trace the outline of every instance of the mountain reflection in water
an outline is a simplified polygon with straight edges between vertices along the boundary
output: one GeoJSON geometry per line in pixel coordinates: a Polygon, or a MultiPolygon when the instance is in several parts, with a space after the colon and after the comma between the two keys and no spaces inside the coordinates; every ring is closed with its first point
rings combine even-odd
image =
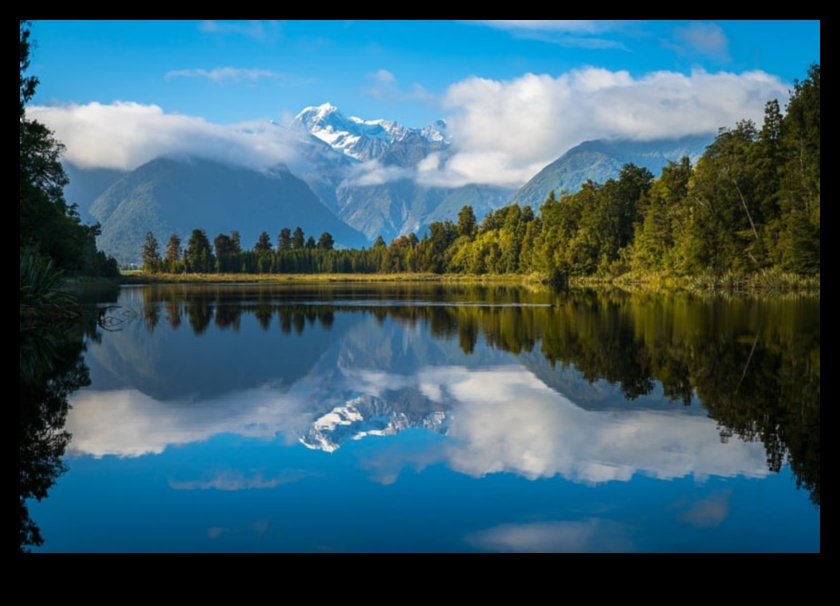
{"type": "Polygon", "coordinates": [[[121,290],[113,328],[86,342],[92,385],[75,393],[67,420],[69,472],[57,484],[65,500],[82,502],[82,485],[113,493],[108,514],[68,514],[55,494],[37,506],[48,549],[62,550],[413,551],[819,551],[819,299],[720,299],[580,291],[564,293],[499,286],[397,284],[385,286],[333,285],[302,286],[222,285],[132,287],[121,290]],[[130,531],[119,537],[125,494],[145,483],[155,486],[142,494],[152,517],[180,530],[138,538],[130,531]],[[169,502],[196,491],[203,493],[199,517],[169,502]],[[260,495],[232,511],[228,495],[260,495]],[[224,517],[241,531],[220,530],[213,517],[224,517]]]}

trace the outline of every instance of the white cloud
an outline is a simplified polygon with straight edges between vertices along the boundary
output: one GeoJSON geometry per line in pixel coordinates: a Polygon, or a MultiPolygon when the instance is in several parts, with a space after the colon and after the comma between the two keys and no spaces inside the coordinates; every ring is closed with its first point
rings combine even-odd
{"type": "Polygon", "coordinates": [[[530,39],[570,47],[577,47],[595,49],[619,49],[626,50],[625,46],[618,40],[601,37],[600,34],[623,29],[633,22],[612,20],[476,20],[470,22],[509,32],[516,38],[530,39]]]}
{"type": "Polygon", "coordinates": [[[241,22],[225,22],[214,20],[204,20],[199,25],[199,29],[203,32],[208,33],[242,35],[257,41],[266,42],[270,42],[276,40],[280,34],[280,23],[276,20],[252,20],[241,22]]]}
{"type": "Polygon", "coordinates": [[[211,479],[207,480],[179,481],[172,479],[168,480],[170,487],[176,490],[201,490],[214,489],[224,491],[234,491],[256,489],[269,489],[286,484],[293,483],[305,478],[313,476],[313,473],[305,470],[289,470],[277,475],[266,477],[263,472],[258,471],[247,474],[240,470],[227,470],[215,473],[211,479]]]}
{"type": "Polygon", "coordinates": [[[571,481],[592,484],[629,480],[638,474],[661,479],[693,477],[700,482],[708,477],[764,477],[768,474],[762,444],[732,441],[722,450],[717,425],[705,416],[640,410],[601,412],[586,411],[548,387],[532,374],[518,366],[505,366],[483,371],[451,366],[422,368],[414,377],[402,375],[389,378],[380,372],[374,382],[369,374],[370,386],[355,385],[357,392],[373,391],[375,385],[407,385],[415,381],[420,393],[431,400],[452,407],[447,426],[448,440],[428,455],[391,453],[385,461],[370,461],[367,467],[389,482],[399,474],[399,464],[412,465],[440,460],[457,472],[476,477],[497,473],[512,473],[532,480],[560,476],[571,481]]]}
{"type": "Polygon", "coordinates": [[[704,56],[715,59],[729,60],[728,47],[728,40],[722,28],[714,23],[693,22],[688,25],[674,28],[673,33],[674,43],[666,43],[666,46],[675,50],[681,54],[689,56],[704,56]]]}
{"type": "MultiPolygon", "coordinates": [[[[412,170],[383,166],[375,162],[358,165],[347,182],[372,185],[409,177],[429,186],[456,186],[474,183],[517,187],[535,175],[539,170],[582,141],[603,138],[647,140],[697,134],[714,134],[720,127],[733,126],[741,119],[762,120],[764,104],[771,98],[787,99],[789,85],[762,71],[739,73],[695,71],[686,74],[661,70],[637,77],[627,72],[590,67],[555,76],[530,74],[504,81],[474,77],[452,84],[440,103],[447,115],[447,130],[453,146],[450,153],[432,155],[412,170]]],[[[296,146],[285,129],[263,122],[226,126],[211,124],[202,118],[166,113],[159,106],[125,102],[28,108],[29,115],[50,127],[67,147],[66,159],[83,167],[108,167],[130,169],[162,155],[191,154],[247,165],[265,166],[279,162],[294,163],[296,146]]],[[[384,69],[370,75],[375,90],[386,99],[422,99],[428,92],[401,90],[394,74],[384,69]]],[[[217,73],[216,78],[261,78],[261,71],[249,74],[217,73]]]]}
{"type": "Polygon", "coordinates": [[[498,29],[509,31],[518,31],[522,30],[529,31],[556,32],[583,34],[593,34],[613,30],[621,26],[625,22],[612,20],[474,20],[473,23],[485,25],[498,29]]]}
{"type": "Polygon", "coordinates": [[[191,69],[171,70],[165,74],[165,78],[169,79],[181,77],[191,78],[196,77],[201,77],[206,78],[216,83],[247,81],[256,81],[262,79],[272,79],[281,80],[287,77],[283,74],[263,69],[252,68],[252,69],[228,67],[220,67],[209,70],[201,69],[191,69]]]}
{"type": "Polygon", "coordinates": [[[133,169],[157,157],[176,155],[192,155],[226,161],[247,166],[267,166],[293,158],[293,151],[282,130],[264,122],[229,126],[212,124],[201,118],[176,114],[167,114],[159,106],[125,102],[116,102],[111,104],[90,103],[85,105],[36,106],[26,109],[29,116],[46,124],[66,147],[65,159],[81,167],[98,167],[133,169]]]}
{"type": "Polygon", "coordinates": [[[687,505],[684,510],[679,513],[678,518],[682,522],[698,528],[714,528],[719,526],[728,518],[730,511],[730,499],[731,493],[727,491],[713,493],[704,499],[698,501],[687,505]]]}
{"type": "Polygon", "coordinates": [[[537,171],[582,141],[600,138],[622,138],[646,140],[716,132],[720,127],[733,125],[742,118],[761,121],[766,100],[786,97],[789,86],[776,77],[760,71],[740,73],[712,73],[696,70],[689,74],[661,71],[635,77],[626,72],[591,67],[572,71],[558,76],[527,74],[513,80],[503,81],[473,77],[451,85],[444,96],[443,107],[450,112],[447,122],[455,153],[439,170],[421,170],[417,178],[428,183],[458,185],[473,182],[519,186],[537,171]]]}
{"type": "Polygon", "coordinates": [[[389,70],[381,69],[367,77],[372,80],[378,83],[391,83],[396,81],[395,76],[389,70]]]}
{"type": "Polygon", "coordinates": [[[552,521],[521,524],[507,524],[494,527],[466,537],[468,542],[482,549],[493,551],[524,553],[601,553],[628,552],[634,550],[628,527],[613,521],[595,518],[581,521],[552,521]]]}
{"type": "MultiPolygon", "coordinates": [[[[83,391],[74,395],[66,429],[74,436],[68,452],[73,455],[136,457],[165,451],[170,446],[200,442],[222,433],[265,439],[311,437],[317,420],[354,399],[384,406],[381,396],[386,392],[413,389],[448,409],[447,418],[435,420],[446,426],[448,439],[422,452],[393,453],[381,461],[369,461],[366,466],[380,482],[394,481],[405,464],[420,467],[439,460],[455,471],[475,478],[494,473],[512,473],[532,480],[560,476],[570,481],[594,484],[628,480],[637,474],[661,479],[723,477],[765,477],[768,473],[763,445],[734,439],[722,448],[717,423],[702,415],[637,410],[596,412],[584,410],[542,383],[536,376],[516,365],[479,370],[456,366],[424,367],[400,375],[374,369],[342,369],[329,383],[314,372],[284,389],[270,385],[233,393],[192,405],[189,401],[163,402],[132,389],[103,392],[83,391]]],[[[201,482],[180,483],[177,487],[220,489],[271,487],[291,478],[283,472],[272,477],[224,475],[201,482]]],[[[717,501],[687,511],[683,517],[689,523],[708,523],[721,517],[723,509],[717,501]]]]}
{"type": "Polygon", "coordinates": [[[424,452],[391,450],[364,463],[376,482],[394,483],[404,467],[419,469],[440,461],[455,471],[478,478],[492,473],[512,473],[532,480],[560,476],[568,480],[589,484],[627,481],[638,474],[661,479],[692,477],[701,482],[708,477],[763,477],[768,474],[762,445],[733,440],[722,450],[717,425],[705,416],[681,413],[681,409],[666,413],[643,410],[593,412],[581,409],[518,365],[479,370],[458,366],[423,367],[412,373],[396,374],[374,369],[342,369],[341,378],[321,387],[310,401],[322,406],[331,396],[337,396],[337,401],[326,406],[327,411],[343,405],[349,393],[360,400],[386,398],[386,393],[414,388],[430,401],[447,408],[447,441],[429,446],[424,452]]]}
{"type": "Polygon", "coordinates": [[[385,166],[376,160],[372,160],[351,167],[347,178],[342,182],[341,186],[373,186],[403,179],[410,179],[414,176],[413,171],[396,166],[385,166]]]}
{"type": "MultiPolygon", "coordinates": [[[[67,428],[74,436],[68,452],[72,455],[135,457],[150,454],[160,454],[168,447],[204,441],[219,433],[232,433],[253,438],[274,439],[279,435],[294,437],[311,422],[311,415],[303,411],[304,396],[291,390],[287,391],[265,386],[201,402],[201,406],[193,406],[189,401],[161,402],[133,389],[102,392],[88,391],[76,394],[72,402],[72,410],[67,419],[67,428]]],[[[233,486],[231,476],[205,486],[193,485],[179,487],[229,489],[233,486]]],[[[257,487],[253,478],[252,486],[246,486],[245,478],[241,478],[240,487],[257,487]]],[[[271,478],[259,478],[264,482],[271,482],[271,478]]]]}
{"type": "Polygon", "coordinates": [[[418,83],[413,83],[408,90],[403,89],[399,84],[395,75],[386,69],[381,69],[366,76],[367,80],[372,81],[371,85],[363,89],[363,93],[380,101],[387,102],[413,102],[432,103],[438,101],[437,97],[418,83]]]}

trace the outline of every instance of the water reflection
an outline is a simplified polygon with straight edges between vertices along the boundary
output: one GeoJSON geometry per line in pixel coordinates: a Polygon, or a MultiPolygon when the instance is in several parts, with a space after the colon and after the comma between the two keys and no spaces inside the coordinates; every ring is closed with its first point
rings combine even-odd
{"type": "MultiPolygon", "coordinates": [[[[134,458],[229,435],[305,446],[311,450],[335,453],[353,442],[422,431],[440,438],[407,445],[403,440],[365,454],[360,463],[369,480],[386,487],[401,482],[403,475],[439,465],[467,477],[486,478],[508,473],[531,481],[559,478],[586,486],[603,486],[640,477],[655,479],[766,478],[788,462],[798,482],[819,506],[819,299],[723,300],[585,292],[564,293],[504,287],[397,285],[382,288],[325,285],[292,287],[200,286],[125,288],[120,296],[121,326],[91,346],[87,358],[94,386],[75,395],[67,426],[74,438],[67,451],[75,456],[134,458]]],[[[629,551],[640,544],[622,521],[590,514],[573,518],[491,524],[464,533],[462,547],[509,551],[629,551]]],[[[170,489],[228,491],[276,488],[314,479],[321,473],[303,466],[268,469],[223,468],[198,477],[169,478],[170,489]]],[[[717,528],[728,516],[731,493],[723,489],[685,503],[671,502],[671,516],[694,528],[717,528]]]]}
{"type": "MultiPolygon", "coordinates": [[[[20,550],[24,551],[44,543],[39,526],[29,515],[29,506],[33,500],[40,501],[46,497],[59,476],[67,470],[63,458],[72,435],[64,428],[69,407],[68,399],[72,393],[89,384],[88,369],[83,362],[82,355],[83,347],[82,328],[70,326],[46,326],[22,327],[20,331],[20,485],[20,550]]],[[[95,329],[87,325],[89,335],[95,339],[95,329]]]]}

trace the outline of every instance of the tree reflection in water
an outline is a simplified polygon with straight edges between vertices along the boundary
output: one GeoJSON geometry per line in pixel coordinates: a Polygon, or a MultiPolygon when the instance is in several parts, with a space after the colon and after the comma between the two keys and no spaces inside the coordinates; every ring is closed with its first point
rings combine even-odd
{"type": "MultiPolygon", "coordinates": [[[[410,324],[425,322],[435,338],[456,338],[464,354],[472,354],[480,335],[492,346],[539,365],[574,367],[591,383],[602,379],[619,385],[628,402],[652,393],[658,383],[669,400],[687,405],[698,399],[720,426],[721,440],[734,434],[747,441],[762,441],[770,471],[778,471],[786,460],[795,473],[798,485],[808,490],[815,505],[820,504],[820,298],[745,297],[741,298],[704,297],[686,294],[633,294],[621,291],[574,290],[560,293],[502,285],[439,285],[402,283],[393,285],[311,286],[288,287],[278,298],[278,289],[257,285],[240,290],[205,285],[194,289],[153,287],[143,290],[145,307],[156,310],[163,304],[171,321],[186,315],[195,334],[202,335],[214,319],[217,327],[239,330],[243,315],[253,315],[265,331],[277,314],[281,332],[303,334],[316,321],[328,329],[337,313],[362,313],[410,324]]],[[[553,377],[550,368],[540,376],[550,387],[553,377]]],[[[159,313],[144,313],[157,321],[159,313]]]]}

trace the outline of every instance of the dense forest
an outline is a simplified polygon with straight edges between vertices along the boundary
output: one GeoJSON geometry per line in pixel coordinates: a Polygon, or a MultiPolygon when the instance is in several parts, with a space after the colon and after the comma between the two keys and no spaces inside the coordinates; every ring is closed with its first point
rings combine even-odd
{"type": "Polygon", "coordinates": [[[266,231],[252,247],[244,247],[237,232],[217,235],[212,244],[204,230],[195,229],[184,248],[178,235],[172,235],[163,251],[152,233],[148,234],[142,251],[145,271],[183,273],[383,273],[422,272],[484,275],[531,274],[549,281],[563,281],[570,277],[731,275],[742,276],[769,270],[808,276],[820,274],[820,66],[814,64],[803,81],[796,81],[784,113],[776,100],[767,102],[762,126],[745,119],[732,128],[723,128],[693,167],[688,158],[668,164],[657,179],[649,170],[627,163],[618,177],[600,184],[590,181],[574,194],[551,192],[539,209],[511,205],[488,213],[479,224],[471,206],[463,207],[456,221],[435,222],[420,239],[413,233],[386,244],[381,236],[370,248],[335,250],[330,234],[307,238],[301,229],[281,228],[275,243],[266,231]]]}

